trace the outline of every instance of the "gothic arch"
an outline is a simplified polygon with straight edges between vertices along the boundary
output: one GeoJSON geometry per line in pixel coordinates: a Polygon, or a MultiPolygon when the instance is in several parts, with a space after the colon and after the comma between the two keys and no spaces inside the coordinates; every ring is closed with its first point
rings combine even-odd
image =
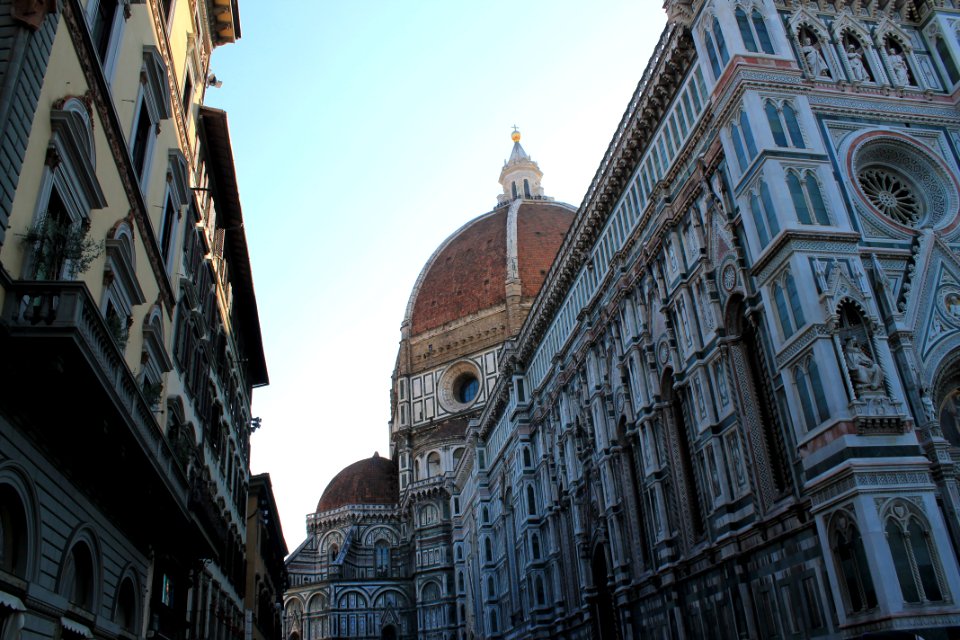
{"type": "Polygon", "coordinates": [[[702,496],[695,468],[695,459],[691,434],[690,408],[687,401],[685,389],[673,387],[673,368],[667,367],[661,376],[661,391],[664,406],[663,415],[668,441],[668,448],[676,499],[679,507],[679,515],[683,520],[680,528],[685,532],[685,541],[689,547],[706,532],[702,496]]]}
{"type": "Polygon", "coordinates": [[[754,470],[753,478],[759,485],[762,500],[768,507],[792,485],[786,452],[783,429],[767,376],[767,369],[760,318],[748,317],[745,299],[741,296],[732,296],[725,311],[725,325],[729,343],[728,378],[734,382],[734,397],[743,430],[750,452],[754,470]]]}
{"type": "Polygon", "coordinates": [[[367,529],[364,533],[362,539],[364,546],[372,547],[378,540],[382,539],[388,542],[391,546],[395,546],[399,544],[399,537],[395,528],[388,525],[376,525],[367,529]]]}
{"type": "Polygon", "coordinates": [[[955,447],[960,447],[960,347],[954,347],[935,367],[929,381],[921,380],[922,389],[926,392],[921,397],[921,402],[926,405],[923,410],[932,412],[939,421],[943,437],[955,447]]]}
{"type": "Polygon", "coordinates": [[[337,608],[344,609],[348,608],[348,600],[351,595],[356,596],[357,603],[355,609],[361,609],[369,607],[367,595],[362,591],[358,589],[349,589],[340,593],[337,599],[337,608]]]}
{"type": "Polygon", "coordinates": [[[314,613],[327,609],[327,597],[325,593],[319,592],[311,596],[307,604],[307,611],[314,613]]]}

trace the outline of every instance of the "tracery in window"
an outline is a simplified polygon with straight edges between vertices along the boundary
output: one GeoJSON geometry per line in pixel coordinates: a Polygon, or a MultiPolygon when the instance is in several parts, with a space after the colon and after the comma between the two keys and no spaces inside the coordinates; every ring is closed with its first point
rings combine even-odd
{"type": "Polygon", "coordinates": [[[787,339],[797,330],[805,324],[805,319],[794,279],[790,271],[786,269],[776,280],[772,286],[773,295],[776,306],[776,314],[783,338],[787,339]]]}
{"type": "Polygon", "coordinates": [[[763,16],[758,8],[754,8],[748,11],[742,7],[738,6],[735,12],[736,18],[742,39],[747,50],[751,52],[761,51],[768,54],[774,54],[774,49],[763,16]]]}
{"type": "Polygon", "coordinates": [[[861,170],[857,176],[860,187],[872,205],[885,215],[906,226],[916,227],[923,215],[923,204],[918,190],[911,180],[895,169],[887,166],[870,166],[861,170]]]}
{"type": "Polygon", "coordinates": [[[719,80],[723,70],[729,60],[729,54],[727,50],[725,39],[721,28],[719,22],[716,17],[705,17],[704,24],[710,25],[704,28],[703,34],[704,42],[711,68],[715,79],[719,80]]]}
{"type": "Polygon", "coordinates": [[[942,571],[926,519],[913,507],[902,501],[896,501],[887,510],[884,530],[890,549],[904,602],[914,604],[943,601],[945,589],[942,571]]]}
{"type": "Polygon", "coordinates": [[[749,195],[749,207],[760,243],[761,249],[769,244],[770,240],[778,234],[780,229],[770,192],[765,181],[761,180],[749,195]]]}
{"type": "Polygon", "coordinates": [[[815,358],[810,357],[794,367],[793,374],[807,430],[812,430],[828,419],[830,414],[821,380],[817,363],[815,358]]]}
{"type": "Polygon", "coordinates": [[[829,225],[830,221],[819,183],[815,171],[807,169],[808,170],[788,170],[787,175],[787,184],[800,224],[812,224],[829,225]]]}
{"type": "Polygon", "coordinates": [[[791,102],[787,101],[778,102],[768,98],[764,103],[765,112],[776,144],[780,147],[787,147],[804,148],[805,144],[795,110],[791,102]]]}
{"type": "Polygon", "coordinates": [[[752,132],[746,112],[741,112],[738,117],[734,119],[730,126],[730,134],[739,166],[741,172],[745,172],[749,165],[757,154],[757,147],[752,132]]]}

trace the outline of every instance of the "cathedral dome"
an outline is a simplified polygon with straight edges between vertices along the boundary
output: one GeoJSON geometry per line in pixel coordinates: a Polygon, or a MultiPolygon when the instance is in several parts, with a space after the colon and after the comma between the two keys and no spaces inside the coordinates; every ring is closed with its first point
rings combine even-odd
{"type": "Polygon", "coordinates": [[[509,284],[519,284],[522,298],[531,299],[537,295],[574,215],[574,210],[568,206],[547,201],[518,200],[509,206],[502,206],[469,222],[454,233],[440,246],[425,266],[412,293],[408,307],[408,320],[411,333],[415,335],[467,318],[482,311],[505,305],[509,284]]]}
{"type": "Polygon", "coordinates": [[[519,308],[528,308],[539,291],[576,212],[572,206],[555,202],[545,194],[541,185],[542,171],[521,146],[519,132],[515,126],[511,138],[513,145],[509,158],[504,163],[499,180],[503,192],[497,196],[498,205],[494,210],[475,218],[456,231],[441,244],[425,265],[411,293],[404,320],[407,336],[412,337],[443,328],[452,328],[501,310],[507,310],[507,329],[511,334],[519,329],[519,308]]]}
{"type": "Polygon", "coordinates": [[[397,468],[393,461],[375,454],[371,458],[358,461],[341,470],[328,484],[317,505],[317,512],[328,511],[347,505],[380,504],[393,504],[399,501],[397,468]]]}

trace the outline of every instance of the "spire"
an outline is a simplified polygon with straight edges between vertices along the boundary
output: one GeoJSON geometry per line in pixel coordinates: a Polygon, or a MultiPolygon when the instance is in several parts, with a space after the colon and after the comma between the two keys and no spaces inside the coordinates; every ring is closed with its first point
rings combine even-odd
{"type": "Polygon", "coordinates": [[[511,136],[514,144],[508,160],[504,163],[499,180],[503,191],[498,197],[498,205],[510,202],[518,198],[533,199],[551,199],[545,197],[540,182],[543,175],[536,162],[532,160],[520,144],[521,135],[515,124],[511,136]]]}

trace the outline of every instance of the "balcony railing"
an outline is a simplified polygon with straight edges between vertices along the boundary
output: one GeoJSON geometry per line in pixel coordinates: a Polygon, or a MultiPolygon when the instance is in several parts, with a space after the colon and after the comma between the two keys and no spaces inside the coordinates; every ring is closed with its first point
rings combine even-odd
{"type": "Polygon", "coordinates": [[[11,340],[59,340],[70,339],[83,356],[106,393],[110,396],[132,435],[181,507],[187,506],[190,488],[187,479],[159,425],[138,381],[130,370],[107,325],[84,283],[73,281],[13,281],[5,284],[7,290],[0,320],[11,340]]]}

